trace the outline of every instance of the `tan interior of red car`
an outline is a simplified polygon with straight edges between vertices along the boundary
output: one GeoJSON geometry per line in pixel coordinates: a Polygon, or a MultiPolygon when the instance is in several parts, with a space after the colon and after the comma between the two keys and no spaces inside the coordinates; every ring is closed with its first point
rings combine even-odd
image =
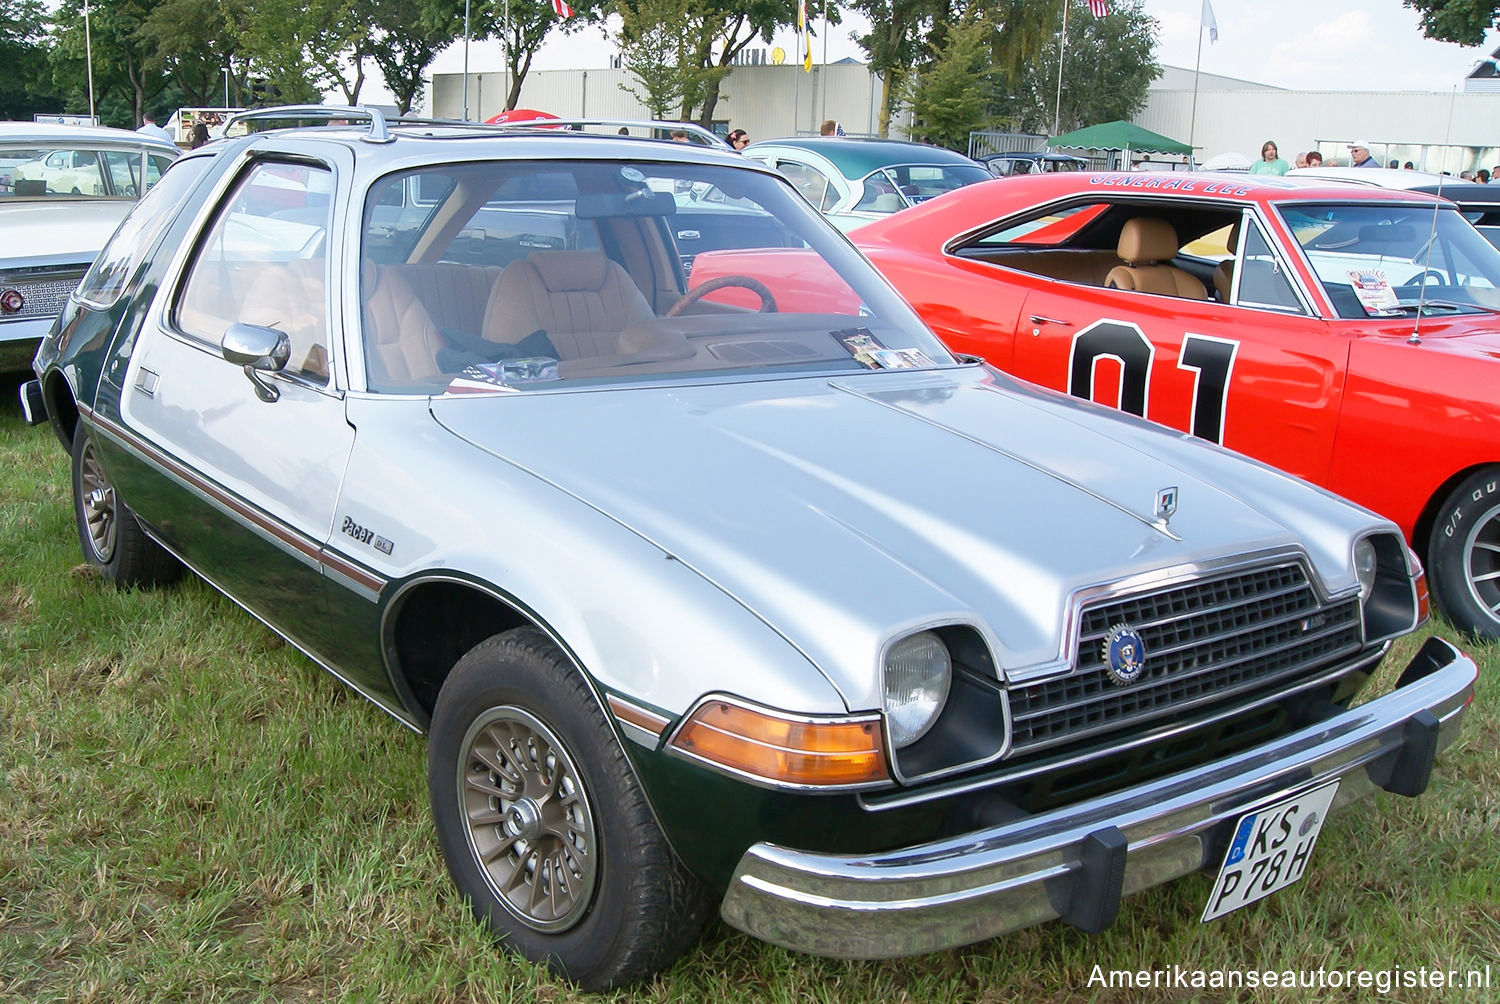
{"type": "Polygon", "coordinates": [[[1209,299],[1203,282],[1188,272],[1168,263],[1177,255],[1180,245],[1174,228],[1165,220],[1147,217],[1129,219],[1122,228],[1116,251],[1123,264],[1111,270],[1104,281],[1108,287],[1200,300],[1209,299]]]}

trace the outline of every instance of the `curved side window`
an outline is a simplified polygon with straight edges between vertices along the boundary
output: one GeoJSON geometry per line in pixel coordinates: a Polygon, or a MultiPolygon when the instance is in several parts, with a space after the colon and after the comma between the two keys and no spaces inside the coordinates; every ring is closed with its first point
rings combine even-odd
{"type": "Polygon", "coordinates": [[[184,160],[162,175],[120,225],[86,274],[75,294],[78,300],[93,307],[107,309],[117,301],[129,277],[135,273],[151,249],[182,207],[187,194],[205,172],[213,157],[195,157],[184,160]]]}

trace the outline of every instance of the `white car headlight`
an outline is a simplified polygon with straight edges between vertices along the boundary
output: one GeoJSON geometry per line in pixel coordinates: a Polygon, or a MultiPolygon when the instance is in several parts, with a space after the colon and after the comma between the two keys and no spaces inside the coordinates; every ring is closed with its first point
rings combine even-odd
{"type": "Polygon", "coordinates": [[[952,670],[951,656],[946,646],[934,632],[923,631],[900,640],[890,647],[885,657],[884,676],[885,704],[892,744],[897,748],[908,746],[926,734],[941,713],[950,689],[952,670]]]}
{"type": "Polygon", "coordinates": [[[1357,543],[1354,550],[1354,567],[1359,584],[1361,601],[1368,600],[1374,587],[1377,571],[1378,559],[1375,545],[1368,536],[1357,543]]]}

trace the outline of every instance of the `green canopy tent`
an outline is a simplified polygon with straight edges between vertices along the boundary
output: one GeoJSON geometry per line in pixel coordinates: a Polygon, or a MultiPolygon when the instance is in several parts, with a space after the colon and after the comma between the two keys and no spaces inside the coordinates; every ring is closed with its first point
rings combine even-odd
{"type": "Polygon", "coordinates": [[[1191,155],[1192,147],[1124,120],[1118,120],[1091,126],[1051,138],[1048,147],[1124,153],[1121,168],[1128,169],[1131,152],[1191,155]]]}

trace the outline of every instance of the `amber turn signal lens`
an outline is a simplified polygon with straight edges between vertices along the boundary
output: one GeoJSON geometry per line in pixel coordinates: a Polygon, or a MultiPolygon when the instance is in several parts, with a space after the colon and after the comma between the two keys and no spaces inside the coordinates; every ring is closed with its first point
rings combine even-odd
{"type": "Polygon", "coordinates": [[[1417,618],[1416,622],[1418,626],[1423,625],[1430,617],[1430,599],[1427,582],[1425,575],[1425,570],[1418,570],[1414,580],[1417,602],[1417,618]]]}
{"type": "Polygon", "coordinates": [[[889,780],[879,719],[873,716],[860,719],[798,720],[724,701],[712,700],[702,703],[672,739],[672,745],[684,752],[734,771],[770,781],[805,786],[838,786],[870,783],[889,780]]]}

